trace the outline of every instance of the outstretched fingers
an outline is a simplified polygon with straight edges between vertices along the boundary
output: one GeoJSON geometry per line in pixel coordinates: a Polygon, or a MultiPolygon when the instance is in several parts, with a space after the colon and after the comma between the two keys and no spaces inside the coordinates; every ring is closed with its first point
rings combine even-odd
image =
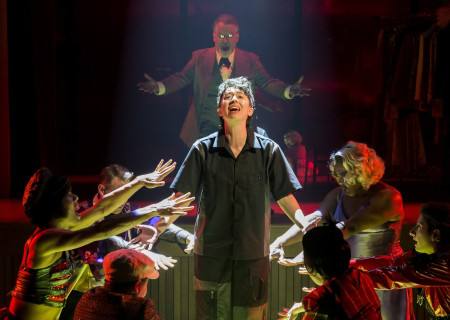
{"type": "Polygon", "coordinates": [[[172,158],[165,163],[164,164],[164,160],[161,160],[158,165],[154,172],[156,175],[156,180],[159,181],[163,179],[174,170],[176,166],[176,162],[172,162],[172,158]]]}
{"type": "Polygon", "coordinates": [[[299,267],[298,273],[300,274],[304,274],[305,275],[309,274],[306,268],[307,267],[299,267]]]}
{"type": "Polygon", "coordinates": [[[146,73],[144,73],[144,77],[148,80],[151,81],[156,82],[153,78],[146,73]]]}
{"type": "Polygon", "coordinates": [[[184,206],[188,206],[191,202],[195,200],[195,197],[190,197],[191,193],[189,191],[188,193],[177,196],[179,197],[174,198],[175,203],[177,207],[184,206]]]}

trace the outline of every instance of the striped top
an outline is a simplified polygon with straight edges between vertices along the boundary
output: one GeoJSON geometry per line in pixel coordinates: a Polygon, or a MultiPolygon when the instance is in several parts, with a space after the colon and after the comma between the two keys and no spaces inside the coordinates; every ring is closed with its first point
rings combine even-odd
{"type": "Polygon", "coordinates": [[[374,288],[371,280],[368,275],[364,272],[350,267],[345,273],[340,276],[327,281],[324,285],[320,286],[303,298],[302,302],[305,309],[303,320],[318,319],[323,319],[325,315],[332,319],[347,319],[356,320],[360,319],[373,320],[381,320],[380,302],[374,288]]]}

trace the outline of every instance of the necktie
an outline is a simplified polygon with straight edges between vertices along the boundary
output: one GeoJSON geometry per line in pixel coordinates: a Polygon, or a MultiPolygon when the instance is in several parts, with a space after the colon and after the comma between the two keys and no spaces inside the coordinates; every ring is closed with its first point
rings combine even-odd
{"type": "Polygon", "coordinates": [[[230,76],[231,74],[231,70],[230,66],[231,64],[228,58],[221,58],[219,63],[219,67],[222,79],[222,81],[223,81],[227,80],[230,76]]]}
{"type": "Polygon", "coordinates": [[[221,67],[226,66],[224,67],[229,68],[231,64],[228,58],[221,58],[219,63],[219,67],[221,67]]]}

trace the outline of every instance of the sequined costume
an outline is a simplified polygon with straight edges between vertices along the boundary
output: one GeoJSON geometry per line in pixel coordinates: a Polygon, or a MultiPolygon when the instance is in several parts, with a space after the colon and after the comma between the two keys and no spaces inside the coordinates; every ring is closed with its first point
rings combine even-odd
{"type": "Polygon", "coordinates": [[[75,269],[79,266],[80,260],[74,259],[70,252],[63,252],[62,256],[48,267],[37,269],[32,269],[25,265],[28,258],[29,250],[29,246],[32,240],[38,233],[38,228],[25,245],[25,255],[23,259],[22,264],[19,269],[15,287],[11,292],[11,295],[16,298],[31,303],[57,308],[63,307],[68,293],[69,283],[75,269]]]}

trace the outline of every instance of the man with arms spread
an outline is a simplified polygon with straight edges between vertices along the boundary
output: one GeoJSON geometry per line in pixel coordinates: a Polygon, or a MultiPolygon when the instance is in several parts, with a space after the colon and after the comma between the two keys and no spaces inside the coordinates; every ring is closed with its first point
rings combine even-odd
{"type": "Polygon", "coordinates": [[[190,109],[184,123],[181,135],[182,140],[189,146],[199,137],[203,137],[219,130],[220,122],[216,113],[216,105],[217,88],[222,82],[231,77],[246,76],[252,83],[273,96],[290,99],[299,96],[307,95],[310,90],[301,86],[302,78],[296,83],[291,86],[277,79],[273,79],[261,64],[257,55],[236,48],[239,38],[239,27],[237,18],[227,14],[222,14],[213,22],[213,39],[215,47],[197,50],[193,52],[192,57],[182,71],[172,74],[158,83],[147,74],[144,75],[147,81],[138,84],[139,90],[160,95],[170,94],[188,85],[193,83],[194,97],[194,104],[190,109]]]}

